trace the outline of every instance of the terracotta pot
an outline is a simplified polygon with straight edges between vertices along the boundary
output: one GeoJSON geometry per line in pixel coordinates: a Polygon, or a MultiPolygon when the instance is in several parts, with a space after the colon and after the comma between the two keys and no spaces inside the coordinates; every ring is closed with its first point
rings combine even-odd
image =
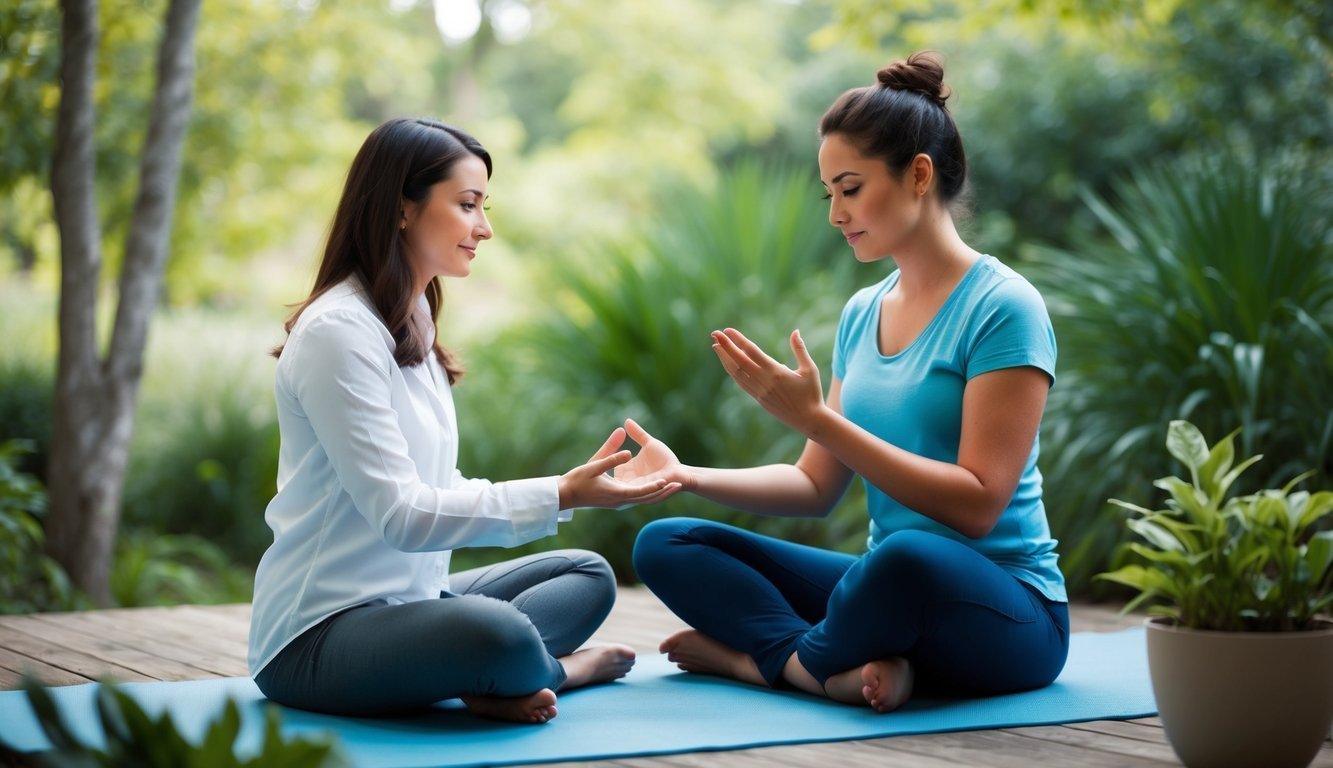
{"type": "Polygon", "coordinates": [[[1311,631],[1279,633],[1199,631],[1174,627],[1167,619],[1157,618],[1146,621],[1148,656],[1153,690],[1168,740],[1183,763],[1191,768],[1305,768],[1315,757],[1333,721],[1333,625],[1326,623],[1311,631]]]}

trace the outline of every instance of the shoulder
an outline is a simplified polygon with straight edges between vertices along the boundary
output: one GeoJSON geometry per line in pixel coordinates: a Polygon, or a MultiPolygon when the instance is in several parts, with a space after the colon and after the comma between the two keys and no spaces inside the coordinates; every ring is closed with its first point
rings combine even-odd
{"type": "Polygon", "coordinates": [[[1024,277],[1012,268],[987,255],[977,267],[976,277],[970,288],[977,306],[988,312],[1025,315],[1040,319],[1048,318],[1047,308],[1039,291],[1024,277]]]}
{"type": "Polygon", "coordinates": [[[332,288],[305,308],[291,332],[283,356],[309,363],[311,358],[334,358],[351,355],[392,363],[395,344],[392,336],[360,287],[358,282],[348,280],[332,288]]]}

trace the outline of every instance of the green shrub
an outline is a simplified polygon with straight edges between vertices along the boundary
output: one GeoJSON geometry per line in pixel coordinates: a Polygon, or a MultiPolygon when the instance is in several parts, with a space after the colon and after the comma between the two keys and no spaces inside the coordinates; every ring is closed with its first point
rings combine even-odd
{"type": "Polygon", "coordinates": [[[152,529],[160,533],[193,535],[207,539],[234,561],[253,566],[273,538],[262,516],[274,493],[279,442],[271,395],[228,376],[201,383],[170,404],[146,405],[138,423],[124,495],[124,518],[126,527],[152,529]]]}
{"type": "Polygon", "coordinates": [[[32,449],[29,441],[9,440],[0,444],[0,552],[8,553],[0,559],[0,613],[28,613],[40,611],[69,610],[88,606],[87,600],[76,591],[64,569],[43,552],[44,536],[42,521],[46,505],[46,491],[35,478],[16,469],[20,459],[32,449]]]}
{"type": "MultiPolygon", "coordinates": [[[[711,349],[709,331],[729,326],[740,328],[780,359],[791,361],[787,335],[798,326],[828,379],[834,331],[843,304],[857,288],[883,274],[858,264],[828,222],[816,177],[787,168],[744,165],[725,172],[712,189],[681,188],[665,191],[639,237],[618,245],[597,245],[580,255],[579,267],[550,276],[548,294],[554,307],[532,325],[513,329],[492,342],[490,356],[471,351],[471,371],[457,391],[462,439],[460,467],[465,474],[499,479],[560,472],[583,460],[629,415],[670,445],[685,463],[736,467],[796,459],[804,439],[765,413],[729,380],[711,349]]],[[[674,514],[703,515],[809,543],[840,548],[860,548],[867,532],[858,488],[831,521],[763,518],[726,511],[697,497],[682,495],[657,508],[579,513],[574,522],[563,526],[556,542],[545,540],[528,548],[589,547],[607,556],[622,579],[634,579],[628,556],[636,531],[651,517],[674,514]]],[[[514,556],[512,551],[482,555],[464,551],[457,558],[460,569],[486,557],[514,556]]]]}
{"type": "Polygon", "coordinates": [[[1109,244],[1091,239],[1077,252],[1046,252],[1030,273],[1047,297],[1060,346],[1059,383],[1052,391],[1042,435],[1047,506],[1055,535],[1061,540],[1062,565],[1076,593],[1087,588],[1091,574],[1105,569],[1124,530],[1103,503],[1110,496],[1145,505],[1155,467],[1162,464],[1163,424],[1183,418],[1214,434],[1241,425],[1239,450],[1249,456],[1261,444],[1268,459],[1243,491],[1278,485],[1277,479],[1313,467],[1315,485],[1327,486],[1333,474],[1333,278],[1333,243],[1329,238],[1333,186],[1316,170],[1330,167],[1326,157],[1251,158],[1230,154],[1140,170],[1116,188],[1116,200],[1089,198],[1087,202],[1114,239],[1109,244]]]}
{"type": "Polygon", "coordinates": [[[36,363],[25,357],[0,358],[0,442],[16,439],[27,441],[28,449],[17,457],[16,469],[39,478],[44,478],[52,433],[54,385],[54,366],[49,363],[36,363]]]}
{"type": "Polygon", "coordinates": [[[110,577],[112,595],[118,605],[125,607],[185,604],[211,604],[249,601],[253,586],[253,567],[233,566],[227,553],[218,545],[203,537],[189,534],[163,534],[149,529],[121,530],[110,577]]]}
{"type": "Polygon", "coordinates": [[[234,745],[241,729],[240,713],[235,701],[228,699],[220,717],[213,721],[198,743],[185,739],[168,711],[152,717],[131,697],[109,682],[101,684],[96,695],[97,712],[107,745],[100,749],[84,744],[67,726],[49,692],[39,684],[25,679],[24,690],[38,720],[53,747],[37,756],[41,765],[57,768],[74,768],[136,766],[143,768],[312,768],[337,768],[349,764],[330,742],[283,737],[280,730],[281,718],[277,706],[266,707],[263,741],[257,754],[242,757],[236,754],[234,745]]]}

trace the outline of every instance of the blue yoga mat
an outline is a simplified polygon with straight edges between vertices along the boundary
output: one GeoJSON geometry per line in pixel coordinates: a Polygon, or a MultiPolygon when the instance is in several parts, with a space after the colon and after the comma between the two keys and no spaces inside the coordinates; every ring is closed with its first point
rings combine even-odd
{"type": "MultiPolygon", "coordinates": [[[[354,766],[374,767],[475,766],[611,758],[965,730],[1142,717],[1157,713],[1148,676],[1143,629],[1131,629],[1112,633],[1075,633],[1068,663],[1059,680],[1044,689],[1017,694],[967,699],[915,698],[899,710],[885,715],[797,693],[771,691],[717,678],[682,673],[658,654],[641,657],[631,675],[619,682],[560,694],[558,717],[546,725],[513,725],[476,718],[456,703],[444,703],[417,716],[383,719],[341,718],[288,709],[281,710],[286,734],[331,734],[354,766]]],[[[124,688],[153,715],[168,708],[185,736],[198,741],[229,695],[239,703],[244,720],[237,752],[252,755],[261,743],[264,699],[248,677],[213,680],[124,684],[124,688]]],[[[21,691],[0,691],[0,741],[24,752],[50,748],[21,691]]],[[[94,707],[95,683],[51,689],[68,723],[86,743],[103,744],[94,707]]]]}

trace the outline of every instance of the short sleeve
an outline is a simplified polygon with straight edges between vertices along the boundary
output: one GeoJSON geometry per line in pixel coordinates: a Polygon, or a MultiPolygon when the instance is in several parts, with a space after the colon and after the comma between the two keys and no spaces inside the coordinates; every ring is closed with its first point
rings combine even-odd
{"type": "Polygon", "coordinates": [[[1016,275],[1001,281],[987,294],[974,318],[965,371],[967,380],[991,371],[1014,367],[1031,366],[1045,371],[1054,385],[1057,353],[1056,339],[1046,306],[1038,291],[1024,279],[1016,275]]]}

